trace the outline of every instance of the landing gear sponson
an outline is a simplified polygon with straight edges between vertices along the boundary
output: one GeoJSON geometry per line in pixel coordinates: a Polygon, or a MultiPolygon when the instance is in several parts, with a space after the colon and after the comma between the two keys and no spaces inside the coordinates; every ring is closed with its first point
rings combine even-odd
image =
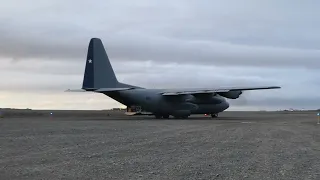
{"type": "MultiPolygon", "coordinates": [[[[169,119],[170,115],[155,115],[156,120],[157,119],[161,119],[161,118],[165,119],[169,119]]],[[[187,116],[174,116],[175,119],[186,119],[189,117],[187,116]]]]}

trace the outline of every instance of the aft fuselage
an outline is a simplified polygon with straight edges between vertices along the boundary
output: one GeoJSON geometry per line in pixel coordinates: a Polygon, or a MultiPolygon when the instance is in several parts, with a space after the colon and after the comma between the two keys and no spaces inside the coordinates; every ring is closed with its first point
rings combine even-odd
{"type": "Polygon", "coordinates": [[[197,114],[216,114],[221,112],[229,108],[229,103],[222,97],[218,95],[215,95],[203,97],[190,95],[164,96],[159,93],[164,90],[160,89],[131,89],[133,90],[128,90],[113,92],[104,93],[104,94],[117,101],[129,107],[132,106],[139,106],[146,111],[151,112],[155,114],[186,115],[197,114]]]}

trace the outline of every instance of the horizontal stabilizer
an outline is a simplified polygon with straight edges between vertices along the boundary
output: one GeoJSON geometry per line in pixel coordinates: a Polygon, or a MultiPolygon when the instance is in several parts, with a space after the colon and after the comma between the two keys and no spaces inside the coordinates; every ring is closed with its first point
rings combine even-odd
{"type": "Polygon", "coordinates": [[[129,88],[100,88],[96,90],[93,91],[96,92],[108,92],[117,91],[121,91],[125,90],[134,89],[134,88],[127,87],[129,88]]]}
{"type": "Polygon", "coordinates": [[[133,89],[135,88],[131,88],[127,87],[129,88],[105,88],[93,89],[95,88],[89,89],[69,89],[64,92],[100,92],[98,93],[106,92],[121,91],[126,90],[133,89]]]}
{"type": "Polygon", "coordinates": [[[67,89],[69,90],[65,90],[65,92],[88,92],[86,90],[82,89],[67,89]]]}

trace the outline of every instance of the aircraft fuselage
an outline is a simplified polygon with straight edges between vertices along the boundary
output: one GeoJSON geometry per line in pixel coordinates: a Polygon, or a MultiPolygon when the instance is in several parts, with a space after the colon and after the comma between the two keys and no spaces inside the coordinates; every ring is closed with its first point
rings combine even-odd
{"type": "Polygon", "coordinates": [[[164,96],[159,93],[164,90],[160,89],[131,89],[133,90],[128,90],[113,92],[108,92],[104,94],[117,101],[129,107],[132,106],[141,106],[141,108],[149,112],[156,114],[163,115],[184,116],[188,116],[192,114],[216,114],[221,112],[225,110],[229,107],[229,103],[222,97],[218,95],[213,95],[204,97],[198,96],[189,95],[173,96],[164,96]]]}

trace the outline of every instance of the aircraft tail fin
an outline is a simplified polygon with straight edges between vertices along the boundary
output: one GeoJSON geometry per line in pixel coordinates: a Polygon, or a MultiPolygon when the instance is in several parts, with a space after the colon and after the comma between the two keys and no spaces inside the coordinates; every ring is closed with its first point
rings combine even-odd
{"type": "Polygon", "coordinates": [[[82,87],[81,89],[69,89],[65,92],[101,92],[99,93],[107,92],[120,91],[132,89],[137,88],[142,88],[140,87],[131,85],[119,82],[118,81],[115,74],[110,62],[102,41],[98,38],[92,38],[89,43],[87,54],[85,69],[83,80],[82,87]]]}
{"type": "Polygon", "coordinates": [[[96,38],[92,38],[90,41],[87,53],[87,56],[86,63],[82,88],[86,90],[104,88],[113,88],[117,87],[118,83],[119,83],[116,77],[113,69],[110,63],[109,59],[102,42],[100,39],[96,38]]]}
{"type": "Polygon", "coordinates": [[[82,88],[84,90],[88,91],[92,91],[103,88],[105,89],[110,88],[108,89],[127,88],[134,88],[137,86],[133,86],[126,84],[118,82],[118,81],[115,74],[108,57],[101,39],[97,38],[92,38],[90,41],[88,48],[87,55],[86,63],[83,81],[82,88]]]}

